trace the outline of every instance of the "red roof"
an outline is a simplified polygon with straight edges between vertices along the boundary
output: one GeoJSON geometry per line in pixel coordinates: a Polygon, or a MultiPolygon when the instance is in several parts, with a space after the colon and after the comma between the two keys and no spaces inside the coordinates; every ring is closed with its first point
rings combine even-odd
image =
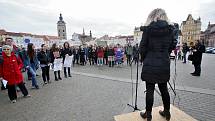
{"type": "Polygon", "coordinates": [[[6,35],[13,36],[17,36],[22,37],[22,34],[13,32],[6,32],[6,35]]]}
{"type": "Polygon", "coordinates": [[[30,33],[24,33],[20,32],[21,35],[24,36],[32,36],[32,34],[30,33]]]}
{"type": "Polygon", "coordinates": [[[0,35],[16,36],[20,37],[27,36],[31,36],[37,38],[43,38],[45,42],[46,41],[54,40],[58,40],[61,39],[57,36],[43,35],[35,35],[30,33],[18,32],[20,33],[12,32],[8,32],[3,29],[0,29],[0,35]]]}

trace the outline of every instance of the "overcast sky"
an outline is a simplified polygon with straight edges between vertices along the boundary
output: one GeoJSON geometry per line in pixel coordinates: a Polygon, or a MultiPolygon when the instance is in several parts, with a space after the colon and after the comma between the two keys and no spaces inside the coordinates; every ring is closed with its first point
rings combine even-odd
{"type": "Polygon", "coordinates": [[[57,36],[57,26],[56,24],[59,18],[59,14],[62,13],[64,21],[66,22],[67,28],[67,34],[69,39],[75,31],[77,33],[82,33],[84,27],[87,35],[91,29],[93,36],[99,37],[107,34],[111,36],[120,35],[132,35],[135,26],[139,26],[142,24],[144,24],[148,15],[153,9],[157,8],[161,8],[165,9],[168,16],[171,22],[176,22],[180,24],[185,20],[190,12],[196,20],[200,15],[202,22],[202,30],[204,30],[208,24],[208,22],[215,23],[215,0],[0,0],[0,29],[4,29],[8,31],[21,32],[28,32],[36,34],[42,34],[53,35],[57,36]]]}

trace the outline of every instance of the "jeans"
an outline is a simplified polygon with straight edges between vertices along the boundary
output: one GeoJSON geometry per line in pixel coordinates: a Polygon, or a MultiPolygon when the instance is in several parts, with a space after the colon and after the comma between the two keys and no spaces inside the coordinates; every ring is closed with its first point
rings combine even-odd
{"type": "Polygon", "coordinates": [[[32,86],[34,87],[38,86],[36,78],[36,69],[35,65],[31,63],[31,65],[28,69],[28,70],[32,76],[32,86]]]}
{"type": "Polygon", "coordinates": [[[103,65],[103,58],[98,58],[98,63],[96,64],[100,65],[103,65]]]}

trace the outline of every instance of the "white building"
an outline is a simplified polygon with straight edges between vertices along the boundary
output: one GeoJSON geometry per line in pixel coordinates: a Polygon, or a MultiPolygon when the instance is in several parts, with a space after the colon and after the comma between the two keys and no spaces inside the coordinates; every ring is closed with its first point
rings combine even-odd
{"type": "Polygon", "coordinates": [[[123,46],[125,46],[129,43],[133,43],[133,39],[134,40],[133,36],[120,36],[110,37],[107,35],[106,35],[98,39],[97,40],[97,44],[99,40],[100,41],[105,41],[107,45],[115,45],[119,44],[123,46]]]}
{"type": "Polygon", "coordinates": [[[142,33],[144,32],[140,31],[140,27],[135,27],[134,32],[134,41],[130,44],[133,45],[139,44],[142,38],[142,33]]]}

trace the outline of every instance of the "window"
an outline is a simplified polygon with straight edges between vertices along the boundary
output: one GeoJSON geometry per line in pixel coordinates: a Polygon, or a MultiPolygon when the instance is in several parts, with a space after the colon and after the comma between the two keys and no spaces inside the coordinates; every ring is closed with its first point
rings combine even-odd
{"type": "Polygon", "coordinates": [[[63,31],[64,33],[64,30],[63,31]]]}

